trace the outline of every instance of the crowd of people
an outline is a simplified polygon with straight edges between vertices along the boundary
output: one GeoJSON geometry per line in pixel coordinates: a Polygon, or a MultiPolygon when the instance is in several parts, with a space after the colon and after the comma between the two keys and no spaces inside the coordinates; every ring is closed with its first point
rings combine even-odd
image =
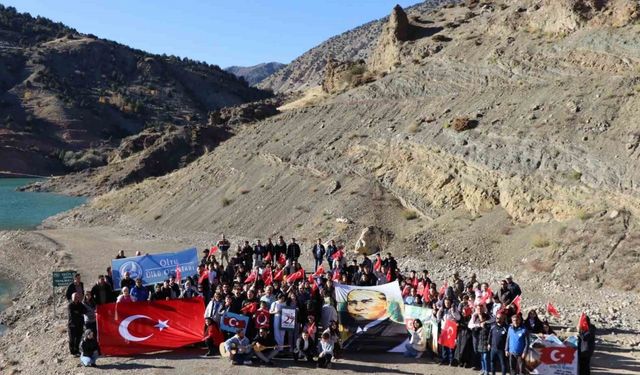
{"type": "MultiPolygon", "coordinates": [[[[529,345],[529,333],[553,335],[553,330],[547,321],[539,319],[535,310],[530,310],[525,318],[520,310],[521,287],[508,274],[494,293],[488,283],[479,281],[473,273],[466,281],[456,272],[439,286],[431,278],[428,270],[401,272],[392,254],[368,256],[362,255],[352,259],[332,240],[325,246],[319,238],[309,251],[314,263],[313,272],[305,272],[299,261],[303,254],[300,246],[293,237],[288,244],[281,235],[274,244],[270,238],[263,244],[259,239],[253,246],[247,241],[231,250],[231,242],[222,235],[213,248],[203,250],[197,274],[179,280],[173,274],[161,284],[145,287],[144,280],[131,278],[126,272],[118,285],[114,285],[110,267],[90,289],[85,289],[79,274],[67,289],[66,296],[69,301],[69,349],[72,354],[80,357],[83,365],[94,365],[99,351],[96,339],[96,305],[110,302],[147,301],[202,297],[206,307],[203,343],[208,349],[206,356],[216,356],[222,347],[235,365],[258,363],[273,367],[275,357],[290,356],[296,361],[303,360],[326,369],[344,354],[339,327],[333,283],[362,286],[373,286],[398,281],[405,304],[430,308],[441,329],[451,320],[458,326],[455,348],[440,346],[436,354],[430,351],[421,321],[416,318],[407,334],[404,356],[418,359],[425,354],[442,365],[472,367],[484,374],[507,373],[514,375],[526,373],[524,361],[529,345]],[[226,312],[245,315],[250,319],[247,328],[230,333],[220,330],[221,319],[226,312]],[[280,320],[283,308],[294,308],[298,319],[295,330],[281,330],[280,320]]],[[[578,349],[581,374],[589,374],[589,362],[594,349],[595,328],[589,323],[580,327],[578,349]]],[[[118,252],[117,258],[125,257],[124,252],[118,252]]]]}

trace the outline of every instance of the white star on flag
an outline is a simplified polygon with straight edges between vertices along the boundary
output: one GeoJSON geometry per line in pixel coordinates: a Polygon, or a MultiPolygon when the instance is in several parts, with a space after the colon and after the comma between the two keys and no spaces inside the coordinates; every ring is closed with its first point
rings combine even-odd
{"type": "Polygon", "coordinates": [[[168,321],[169,320],[158,320],[158,325],[157,323],[154,327],[158,328],[161,331],[166,328],[169,328],[168,321]]]}

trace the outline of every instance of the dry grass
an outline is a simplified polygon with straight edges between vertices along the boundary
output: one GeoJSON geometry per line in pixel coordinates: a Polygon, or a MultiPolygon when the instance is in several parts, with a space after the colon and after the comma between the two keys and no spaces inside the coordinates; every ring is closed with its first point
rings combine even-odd
{"type": "Polygon", "coordinates": [[[234,200],[225,197],[221,199],[221,205],[224,207],[226,207],[230,205],[233,201],[234,200]]]}
{"type": "Polygon", "coordinates": [[[578,218],[583,221],[585,221],[591,218],[592,218],[593,215],[582,209],[581,209],[577,211],[576,216],[578,218]]]}
{"type": "Polygon", "coordinates": [[[550,242],[548,238],[538,235],[533,238],[533,246],[537,248],[544,248],[550,246],[551,243],[550,242]]]}
{"type": "Polygon", "coordinates": [[[526,265],[533,271],[538,272],[552,273],[554,271],[555,267],[555,262],[554,262],[550,260],[545,260],[535,259],[531,261],[526,265]]]}
{"type": "Polygon", "coordinates": [[[413,220],[418,218],[418,215],[416,211],[408,209],[404,209],[402,212],[402,217],[406,219],[407,220],[413,220]]]}

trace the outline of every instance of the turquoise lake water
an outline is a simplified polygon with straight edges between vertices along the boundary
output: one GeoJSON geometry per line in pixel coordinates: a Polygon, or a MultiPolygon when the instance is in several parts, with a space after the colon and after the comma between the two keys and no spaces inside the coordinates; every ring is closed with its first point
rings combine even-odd
{"type": "Polygon", "coordinates": [[[20,192],[15,189],[19,187],[38,180],[34,179],[18,178],[0,178],[0,230],[33,229],[39,225],[45,218],[70,209],[85,202],[87,198],[79,197],[72,197],[49,193],[29,192],[20,192]]]}

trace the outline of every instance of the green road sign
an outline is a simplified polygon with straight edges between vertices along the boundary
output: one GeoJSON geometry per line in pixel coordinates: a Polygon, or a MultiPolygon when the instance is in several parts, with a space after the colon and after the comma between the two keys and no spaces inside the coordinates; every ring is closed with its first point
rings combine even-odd
{"type": "Polygon", "coordinates": [[[76,274],[76,271],[55,271],[52,273],[53,277],[53,287],[60,287],[67,286],[73,282],[74,275],[76,274]]]}

